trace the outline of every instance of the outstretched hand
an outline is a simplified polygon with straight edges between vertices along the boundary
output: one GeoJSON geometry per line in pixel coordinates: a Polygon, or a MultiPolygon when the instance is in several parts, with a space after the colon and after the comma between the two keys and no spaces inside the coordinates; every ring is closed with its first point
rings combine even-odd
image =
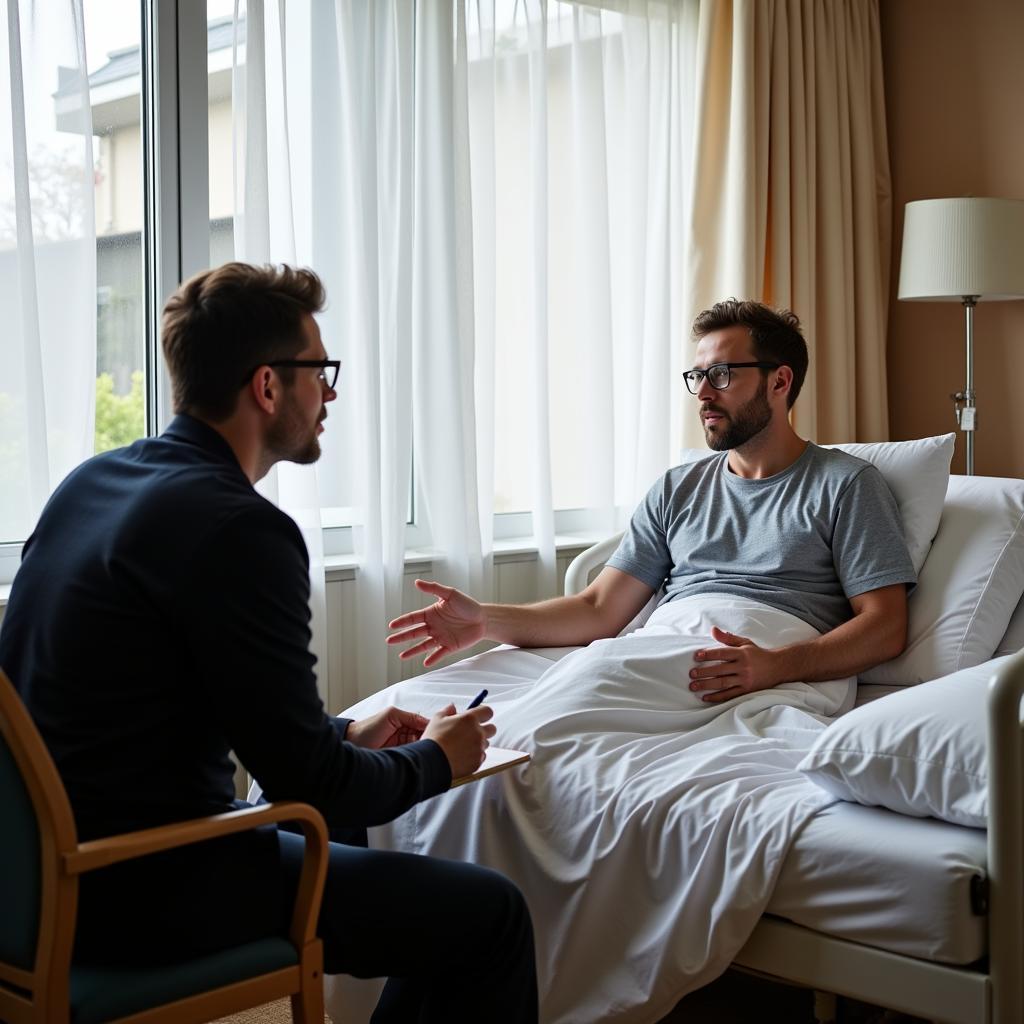
{"type": "Polygon", "coordinates": [[[720,703],[751,692],[772,687],[785,680],[778,670],[778,653],[758,646],[750,639],[713,627],[712,632],[713,639],[726,646],[699,650],[693,655],[697,664],[690,672],[690,690],[696,692],[711,691],[701,699],[710,703],[720,703]]]}
{"type": "Polygon", "coordinates": [[[399,657],[404,660],[425,653],[423,664],[428,668],[447,655],[469,647],[484,638],[487,620],[482,605],[459,590],[438,583],[417,579],[414,584],[421,591],[438,598],[434,603],[422,609],[401,615],[389,623],[389,629],[398,630],[387,637],[387,644],[400,644],[415,640],[420,641],[400,652],[399,657]]]}

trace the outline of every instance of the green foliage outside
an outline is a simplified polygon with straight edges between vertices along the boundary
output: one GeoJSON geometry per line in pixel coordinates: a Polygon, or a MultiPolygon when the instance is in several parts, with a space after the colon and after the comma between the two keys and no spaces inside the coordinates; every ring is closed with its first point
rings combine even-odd
{"type": "Polygon", "coordinates": [[[145,434],[145,421],[143,385],[143,372],[137,370],[131,374],[131,386],[128,395],[115,394],[113,377],[107,373],[99,374],[96,383],[95,432],[95,453],[99,453],[130,444],[145,434]]]}

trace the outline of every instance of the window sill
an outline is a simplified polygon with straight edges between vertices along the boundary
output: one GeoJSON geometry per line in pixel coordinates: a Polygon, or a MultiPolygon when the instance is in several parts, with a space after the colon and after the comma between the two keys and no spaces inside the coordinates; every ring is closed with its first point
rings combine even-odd
{"type": "MultiPolygon", "coordinates": [[[[494,564],[536,561],[538,550],[535,540],[531,537],[521,537],[494,540],[494,564]]],[[[331,581],[344,581],[354,579],[359,565],[357,556],[350,554],[326,555],[324,560],[326,580],[331,581]]],[[[560,534],[555,537],[556,555],[560,556],[570,552],[577,553],[606,537],[604,533],[584,531],[570,534],[560,534]]],[[[405,568],[407,573],[428,572],[437,552],[427,549],[411,549],[406,551],[405,568]]]]}
{"type": "MultiPolygon", "coordinates": [[[[496,564],[535,561],[537,556],[537,547],[533,538],[521,537],[494,541],[494,559],[496,564]]],[[[358,568],[358,559],[352,554],[325,556],[325,576],[328,581],[342,581],[354,579],[358,568]]],[[[583,532],[555,536],[556,554],[560,556],[572,552],[578,552],[605,538],[605,534],[583,532]]],[[[406,552],[405,565],[407,572],[428,572],[436,553],[429,550],[410,550],[406,552]]],[[[6,606],[11,590],[11,584],[1,584],[0,589],[0,609],[6,606]]]]}

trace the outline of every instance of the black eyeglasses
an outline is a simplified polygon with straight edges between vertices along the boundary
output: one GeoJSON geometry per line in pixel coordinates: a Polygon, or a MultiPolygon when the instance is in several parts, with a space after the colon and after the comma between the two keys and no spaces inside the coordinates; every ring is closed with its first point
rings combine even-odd
{"type": "Polygon", "coordinates": [[[702,380],[706,377],[710,385],[717,390],[723,390],[729,387],[731,379],[731,370],[736,368],[755,367],[763,369],[777,369],[782,364],[770,362],[755,361],[749,362],[715,363],[704,369],[692,369],[684,372],[683,377],[690,393],[696,395],[698,391],[702,380]]]}
{"type": "MultiPolygon", "coordinates": [[[[324,359],[320,360],[298,359],[283,359],[269,362],[263,365],[274,367],[319,368],[321,372],[317,374],[323,387],[329,390],[334,390],[341,364],[340,360],[324,359]]],[[[243,384],[249,381],[258,367],[254,367],[244,379],[243,384]]]]}

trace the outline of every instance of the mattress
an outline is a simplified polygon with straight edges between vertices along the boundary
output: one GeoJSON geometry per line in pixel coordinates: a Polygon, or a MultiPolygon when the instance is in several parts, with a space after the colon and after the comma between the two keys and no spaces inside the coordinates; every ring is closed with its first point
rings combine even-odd
{"type": "MultiPolygon", "coordinates": [[[[831,806],[811,819],[790,849],[768,909],[770,913],[834,936],[910,956],[957,965],[973,963],[987,952],[986,880],[987,833],[927,818],[912,818],[880,808],[842,802],[831,806]]],[[[899,686],[860,684],[856,699],[857,707],[903,689],[899,686]]]]}
{"type": "Polygon", "coordinates": [[[767,912],[820,932],[905,955],[957,965],[970,964],[985,955],[987,946],[986,888],[987,832],[929,819],[908,817],[880,808],[840,802],[815,815],[790,847],[767,912]]]}

